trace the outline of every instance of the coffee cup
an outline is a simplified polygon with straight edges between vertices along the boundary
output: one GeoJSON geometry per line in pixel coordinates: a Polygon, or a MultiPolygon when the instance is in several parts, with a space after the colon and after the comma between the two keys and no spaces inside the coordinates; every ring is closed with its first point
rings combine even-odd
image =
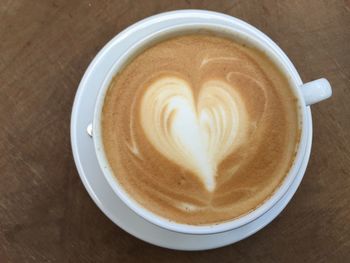
{"type": "MultiPolygon", "coordinates": [[[[299,76],[295,68],[291,62],[281,49],[269,38],[261,32],[252,26],[238,19],[223,14],[197,10],[189,11],[175,11],[179,16],[179,20],[184,19],[183,23],[175,24],[167,24],[166,19],[167,13],[159,15],[159,19],[164,21],[164,25],[162,28],[153,30],[148,36],[142,39],[135,44],[129,47],[128,51],[117,61],[109,71],[101,88],[96,102],[92,129],[93,139],[98,161],[106,180],[119,198],[131,209],[139,216],[156,225],[165,229],[182,233],[191,234],[213,234],[231,230],[242,226],[251,222],[271,209],[285,194],[294,180],[305,157],[304,155],[306,146],[309,139],[307,135],[304,127],[307,122],[306,115],[307,107],[331,96],[331,88],[327,80],[320,79],[300,85],[299,76]],[[136,53],[148,46],[170,36],[181,35],[190,32],[201,32],[206,31],[221,35],[231,36],[244,42],[251,43],[269,56],[288,79],[298,102],[300,119],[300,140],[298,144],[295,158],[292,165],[280,186],[267,200],[255,209],[240,217],[220,223],[205,225],[195,225],[178,223],[160,216],[150,211],[142,206],[131,197],[115,177],[107,159],[104,149],[101,126],[102,112],[105,99],[110,84],[114,77],[136,53]],[[196,15],[213,16],[217,19],[228,20],[234,21],[235,27],[230,27],[214,22],[196,23],[186,22],[182,15],[187,12],[191,12],[196,15]]],[[[139,23],[143,23],[146,28],[147,26],[147,20],[139,23]]]]}

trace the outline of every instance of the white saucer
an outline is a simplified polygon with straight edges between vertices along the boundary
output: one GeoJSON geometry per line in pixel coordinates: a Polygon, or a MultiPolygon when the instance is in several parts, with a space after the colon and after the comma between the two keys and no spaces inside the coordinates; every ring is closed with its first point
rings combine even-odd
{"type": "MultiPolygon", "coordinates": [[[[79,174],[84,185],[91,197],[104,214],[117,225],[135,237],[155,245],[172,249],[185,250],[203,250],[216,248],[231,244],[250,236],[271,222],[285,207],[296,191],[303,177],[311,151],[312,131],[311,110],[307,109],[308,121],[306,127],[309,140],[304,157],[304,161],[297,176],[287,192],[276,204],[273,208],[254,221],[239,228],[223,233],[208,235],[196,235],[182,234],[163,229],[152,224],[137,215],[120,200],[108,184],[99,167],[96,156],[92,139],[86,132],[87,127],[92,121],[95,104],[98,92],[107,73],[113,64],[128,47],[139,39],[151,33],[149,24],[154,26],[152,30],[159,29],[158,25],[161,20],[163,26],[179,18],[178,13],[172,15],[170,11],[166,16],[159,15],[148,18],[130,27],[111,40],[97,55],[88,68],[81,82],[75,98],[71,121],[71,140],[74,158],[79,174]]],[[[215,19],[215,15],[203,15],[196,17],[197,13],[192,14],[190,10],[181,15],[182,22],[203,22],[215,19]]],[[[221,23],[230,26],[230,19],[226,21],[221,23]]]]}

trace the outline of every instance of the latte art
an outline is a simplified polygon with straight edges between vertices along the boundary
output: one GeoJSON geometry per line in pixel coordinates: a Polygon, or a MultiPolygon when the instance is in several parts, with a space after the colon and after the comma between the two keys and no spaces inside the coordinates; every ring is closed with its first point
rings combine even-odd
{"type": "Polygon", "coordinates": [[[215,187],[215,178],[218,166],[243,140],[247,123],[247,117],[245,113],[245,107],[240,97],[228,83],[217,80],[212,80],[204,83],[199,92],[196,103],[190,84],[176,76],[171,76],[171,73],[165,73],[165,76],[161,77],[148,87],[142,99],[141,110],[141,124],[148,139],[159,152],[180,166],[182,166],[200,177],[208,191],[213,191],[215,187]]]}
{"type": "Polygon", "coordinates": [[[102,129],[104,149],[109,163],[119,183],[131,197],[147,209],[163,217],[182,223],[199,225],[218,223],[241,216],[260,205],[269,198],[282,182],[293,162],[299,138],[298,118],[296,100],[287,80],[268,57],[255,49],[246,47],[225,38],[208,35],[193,34],[175,37],[158,43],[142,52],[128,63],[114,78],[106,95],[102,116],[102,129]]]}

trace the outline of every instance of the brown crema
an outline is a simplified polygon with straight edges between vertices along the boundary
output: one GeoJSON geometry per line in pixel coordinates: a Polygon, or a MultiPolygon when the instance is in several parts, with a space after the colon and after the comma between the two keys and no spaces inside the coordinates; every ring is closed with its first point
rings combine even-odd
{"type": "Polygon", "coordinates": [[[196,225],[204,225],[220,223],[242,216],[264,203],[276,190],[284,180],[294,160],[300,135],[297,100],[286,77],[269,58],[257,49],[240,44],[234,40],[209,34],[190,34],[170,38],[159,42],[145,49],[132,59],[127,64],[114,78],[106,94],[102,114],[102,135],[104,150],[111,168],[117,180],[129,195],[142,206],[160,216],[181,223],[196,225]]]}

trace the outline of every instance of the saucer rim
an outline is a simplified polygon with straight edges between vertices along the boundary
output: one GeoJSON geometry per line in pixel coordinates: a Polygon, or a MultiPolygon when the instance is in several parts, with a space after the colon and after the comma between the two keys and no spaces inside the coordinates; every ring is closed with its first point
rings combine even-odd
{"type": "MultiPolygon", "coordinates": [[[[92,81],[90,77],[99,66],[105,60],[113,45],[123,45],[123,41],[115,41],[116,37],[124,37],[124,41],[127,41],[128,33],[130,38],[130,30],[137,30],[137,27],[140,23],[140,21],[129,28],[128,32],[123,32],[112,39],[96,56],[87,69],[77,91],[73,106],[71,122],[71,140],[74,159],[76,165],[81,179],[90,196],[96,204],[107,217],[125,231],[138,238],[152,244],[167,248],[185,250],[199,250],[210,249],[227,245],[237,242],[257,232],[271,222],[284,208],[289,202],[296,191],[304,175],[311,151],[312,135],[312,122],[311,111],[309,107],[307,107],[306,113],[308,121],[305,123],[308,136],[307,148],[305,149],[303,161],[295,178],[291,186],[282,198],[267,212],[246,225],[251,225],[258,220],[262,221],[259,226],[233,239],[225,244],[221,244],[201,247],[198,246],[194,249],[181,247],[168,241],[168,245],[161,242],[155,242],[146,237],[142,237],[134,230],[132,226],[121,226],[123,223],[115,221],[115,218],[100,200],[93,186],[90,182],[82,165],[80,160],[81,154],[78,149],[79,149],[77,137],[81,129],[85,130],[86,127],[76,127],[79,125],[78,121],[80,108],[83,108],[81,99],[86,91],[88,93],[88,82],[92,81]],[[269,215],[272,209],[278,205],[280,205],[279,211],[269,215]]],[[[172,231],[161,228],[162,231],[170,232],[184,236],[196,236],[202,240],[206,236],[218,236],[229,233],[238,232],[246,226],[245,225],[240,227],[239,228],[216,234],[201,235],[176,233],[172,231]]],[[[89,107],[94,107],[97,97],[90,103],[89,107]]],[[[157,19],[161,14],[147,19],[148,21],[157,19]]],[[[114,194],[114,196],[122,202],[118,196],[114,194]]],[[[151,224],[150,222],[146,221],[142,218],[147,224],[151,224]]],[[[107,74],[108,70],[107,68],[104,73],[107,74]]],[[[97,159],[95,164],[98,166],[97,159]]],[[[133,212],[139,218],[140,216],[133,212]]],[[[102,172],[99,167],[98,168],[102,174],[102,172]]],[[[92,139],[90,144],[93,144],[92,139]]],[[[141,32],[142,28],[138,30],[141,32]]],[[[96,155],[94,151],[95,156],[96,159],[96,155]]],[[[91,120],[93,115],[92,113],[91,120]]]]}

